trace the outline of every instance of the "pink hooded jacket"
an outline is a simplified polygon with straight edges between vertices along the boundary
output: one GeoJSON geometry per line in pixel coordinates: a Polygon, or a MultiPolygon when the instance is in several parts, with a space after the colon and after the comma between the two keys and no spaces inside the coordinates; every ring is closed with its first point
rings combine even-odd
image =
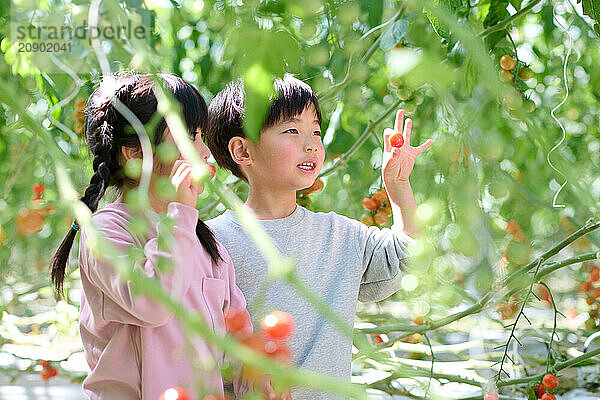
{"type": "MultiPolygon", "coordinates": [[[[82,229],[80,241],[79,258],[82,292],[80,315],[80,332],[86,359],[92,371],[83,383],[84,390],[91,400],[101,399],[106,400],[157,400],[160,394],[169,387],[181,386],[195,398],[200,393],[223,394],[223,386],[219,364],[223,355],[200,337],[186,338],[181,326],[169,311],[143,296],[134,296],[129,282],[123,282],[115,268],[108,262],[92,256],[86,242],[86,231],[82,229]]],[[[175,221],[173,252],[158,250],[156,221],[152,221],[147,237],[141,239],[127,230],[132,213],[124,203],[112,203],[95,213],[91,219],[100,232],[124,258],[132,247],[143,249],[144,258],[139,260],[134,267],[148,276],[161,281],[163,288],[189,311],[200,314],[216,332],[225,334],[224,316],[229,308],[244,308],[246,303],[242,293],[236,285],[232,261],[223,247],[219,244],[219,251],[224,261],[215,264],[197,238],[195,231],[198,215],[198,210],[174,201],[168,205],[167,216],[175,221]],[[156,268],[159,257],[170,259],[173,265],[169,273],[162,273],[156,268]]]]}

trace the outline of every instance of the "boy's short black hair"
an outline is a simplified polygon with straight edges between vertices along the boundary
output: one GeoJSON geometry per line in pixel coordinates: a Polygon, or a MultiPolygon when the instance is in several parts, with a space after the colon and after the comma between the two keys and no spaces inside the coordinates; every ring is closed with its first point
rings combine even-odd
{"type": "MultiPolygon", "coordinates": [[[[247,180],[238,165],[232,158],[228,148],[229,141],[234,137],[247,137],[243,129],[242,122],[245,112],[244,104],[245,94],[243,81],[239,79],[231,82],[211,101],[208,112],[208,127],[204,133],[205,141],[218,165],[229,170],[235,175],[243,180],[247,180]]],[[[291,118],[300,114],[308,107],[313,106],[319,125],[322,120],[317,97],[309,85],[287,73],[282,79],[276,79],[274,83],[275,95],[271,100],[271,104],[261,130],[272,126],[284,119],[291,118]]]]}

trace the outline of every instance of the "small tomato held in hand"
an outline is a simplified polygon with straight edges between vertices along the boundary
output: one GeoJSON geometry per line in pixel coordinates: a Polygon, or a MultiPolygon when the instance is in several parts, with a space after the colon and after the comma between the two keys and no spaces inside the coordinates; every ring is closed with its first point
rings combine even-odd
{"type": "Polygon", "coordinates": [[[390,145],[393,147],[398,148],[402,147],[404,143],[404,139],[401,133],[396,133],[390,137],[390,145]]]}

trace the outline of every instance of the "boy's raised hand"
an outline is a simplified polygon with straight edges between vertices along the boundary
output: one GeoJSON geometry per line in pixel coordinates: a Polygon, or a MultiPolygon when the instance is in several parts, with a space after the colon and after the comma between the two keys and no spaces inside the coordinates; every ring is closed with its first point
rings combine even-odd
{"type": "Polygon", "coordinates": [[[384,182],[386,187],[397,182],[408,181],[410,174],[412,171],[417,155],[428,149],[432,143],[432,139],[429,139],[424,143],[416,148],[410,145],[412,121],[409,117],[404,122],[404,111],[400,109],[396,113],[396,118],[393,130],[388,128],[384,129],[384,146],[382,166],[382,173],[384,182]],[[390,138],[397,133],[403,136],[403,143],[401,147],[393,147],[390,143],[390,138]]]}

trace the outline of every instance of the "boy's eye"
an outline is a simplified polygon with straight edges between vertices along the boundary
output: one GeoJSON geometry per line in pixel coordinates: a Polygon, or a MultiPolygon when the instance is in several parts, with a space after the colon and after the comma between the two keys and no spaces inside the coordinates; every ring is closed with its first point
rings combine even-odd
{"type": "Polygon", "coordinates": [[[317,136],[321,136],[321,131],[319,130],[317,130],[312,133],[317,136]]]}
{"type": "Polygon", "coordinates": [[[287,133],[296,134],[298,133],[298,130],[294,128],[291,128],[287,130],[283,133],[287,133]]]}

